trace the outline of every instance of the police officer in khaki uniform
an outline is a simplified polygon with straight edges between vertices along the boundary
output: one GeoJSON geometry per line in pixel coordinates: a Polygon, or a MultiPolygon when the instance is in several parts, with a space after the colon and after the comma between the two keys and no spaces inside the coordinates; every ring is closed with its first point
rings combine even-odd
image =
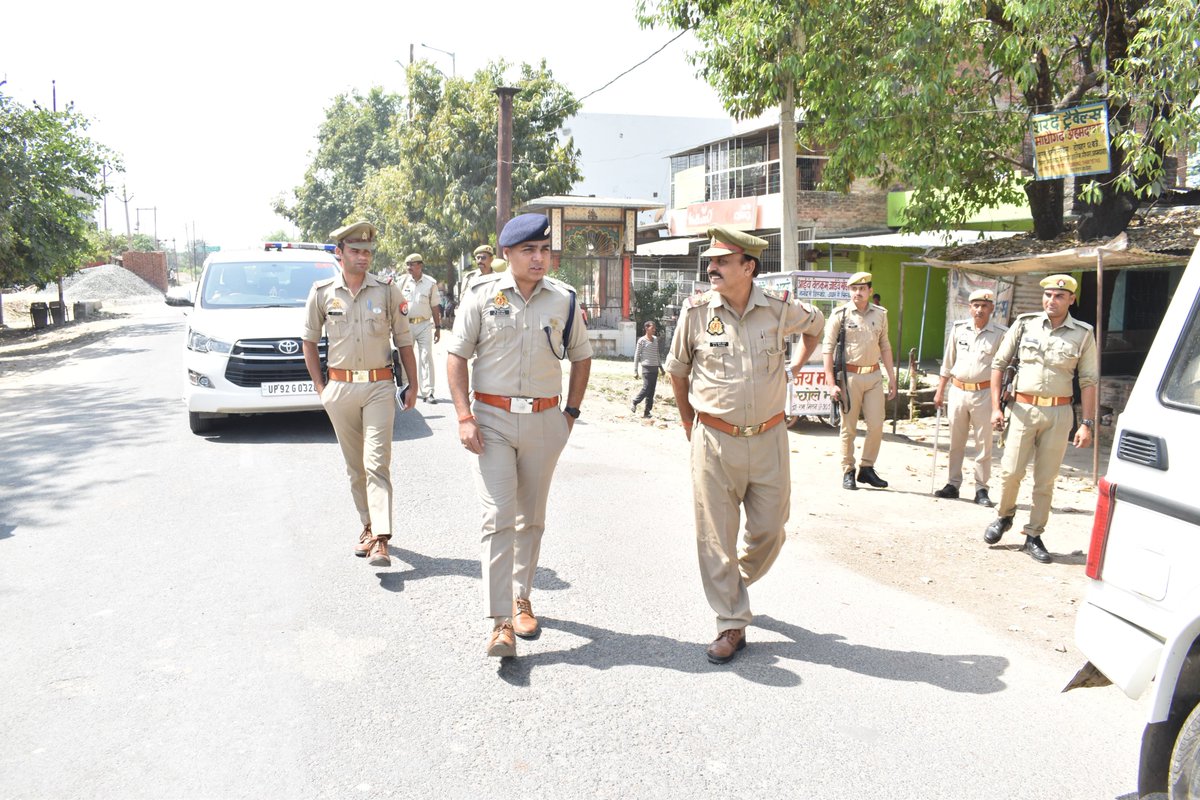
{"type": "Polygon", "coordinates": [[[934,399],[935,406],[940,409],[944,406],[949,386],[949,418],[951,430],[948,483],[934,494],[939,498],[958,499],[963,478],[962,469],[968,435],[973,433],[976,450],[974,468],[975,492],[974,503],[988,507],[993,505],[988,493],[993,443],[991,420],[990,382],[993,357],[1007,328],[991,320],[994,307],[994,292],[989,289],[978,289],[969,296],[970,318],[954,322],[946,342],[939,383],[934,399]]]}
{"type": "Polygon", "coordinates": [[[494,249],[489,245],[485,244],[477,247],[473,253],[473,258],[477,268],[463,273],[457,285],[456,292],[456,300],[460,305],[463,298],[472,283],[482,277],[493,273],[494,249]]]}
{"type": "Polygon", "coordinates": [[[1064,456],[1074,418],[1072,379],[1077,375],[1081,390],[1083,419],[1074,436],[1074,446],[1082,448],[1091,445],[1096,405],[1099,367],[1093,327],[1070,316],[1069,309],[1074,302],[1078,282],[1070,275],[1058,274],[1042,279],[1044,313],[1020,315],[1005,335],[993,359],[991,379],[992,426],[1002,430],[1005,423],[1000,406],[1003,373],[1015,356],[1019,365],[1001,469],[1001,495],[998,506],[998,518],[985,529],[984,541],[994,545],[1013,524],[1018,490],[1031,459],[1035,468],[1030,519],[1022,532],[1027,537],[1022,549],[1041,564],[1053,561],[1041,540],[1049,515],[1055,480],[1064,456]]]}
{"type": "Polygon", "coordinates": [[[545,522],[546,506],[554,468],[580,410],[590,371],[592,351],[583,317],[570,286],[546,275],[552,264],[548,218],[539,214],[522,214],[507,222],[498,239],[510,270],[482,277],[469,288],[455,320],[447,367],[449,384],[459,421],[459,440],[475,456],[473,467],[477,491],[482,505],[482,570],[487,615],[493,621],[486,654],[497,657],[516,655],[514,635],[532,639],[540,632],[530,598],[545,522]],[[563,358],[571,362],[567,395],[560,411],[563,358]]]}
{"type": "Polygon", "coordinates": [[[790,511],[790,462],[784,413],[787,377],[798,370],[818,345],[825,318],[816,307],[788,300],[787,293],[767,292],[753,283],[766,240],[722,226],[708,229],[712,245],[701,255],[711,259],[707,269],[712,289],[685,302],[665,365],[690,443],[697,543],[702,582],[709,604],[716,613],[718,635],[705,652],[710,663],[728,663],[746,644],[745,628],[752,620],[747,587],[767,573],[785,541],[784,526],[790,511]],[[802,342],[790,367],[785,364],[787,336],[802,335],[802,342]],[[746,516],[744,547],[739,555],[739,518],[743,506],[746,516]]]}
{"type": "MultiPolygon", "coordinates": [[[[409,321],[417,354],[418,371],[417,376],[418,394],[426,403],[435,404],[434,392],[435,380],[433,357],[433,344],[440,341],[441,316],[440,309],[440,293],[435,280],[430,276],[423,274],[423,257],[418,253],[412,253],[405,258],[407,274],[400,277],[397,283],[408,304],[409,321]]],[[[408,374],[410,381],[414,375],[408,374]]]]}
{"type": "Polygon", "coordinates": [[[887,311],[882,306],[871,304],[872,275],[865,271],[852,274],[847,284],[852,300],[833,310],[826,324],[823,351],[827,385],[831,387],[831,399],[838,400],[841,393],[834,376],[834,355],[840,330],[844,328],[849,410],[842,415],[840,436],[842,447],[843,489],[856,490],[854,447],[859,416],[865,419],[867,431],[856,481],[885,489],[889,484],[877,474],[874,468],[882,439],[885,405],[880,366],[881,361],[888,377],[887,399],[893,399],[897,392],[897,383],[888,333],[887,311]]]}
{"type": "MultiPolygon", "coordinates": [[[[374,566],[390,566],[388,543],[392,534],[392,487],[390,476],[392,433],[396,406],[390,346],[394,341],[405,369],[412,375],[415,365],[404,299],[395,285],[381,280],[369,272],[378,231],[368,222],[357,222],[330,233],[342,268],[333,278],[315,283],[308,296],[302,346],[306,367],[334,428],[346,464],[354,503],[364,526],[354,552],[374,566]],[[322,375],[318,346],[324,328],[328,341],[328,383],[322,375]]],[[[410,392],[404,409],[412,408],[416,400],[410,392]]]]}

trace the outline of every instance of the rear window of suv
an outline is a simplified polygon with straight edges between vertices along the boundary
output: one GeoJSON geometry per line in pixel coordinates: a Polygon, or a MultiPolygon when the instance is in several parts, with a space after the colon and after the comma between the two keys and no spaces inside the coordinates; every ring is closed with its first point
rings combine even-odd
{"type": "Polygon", "coordinates": [[[1200,412],[1200,297],[1194,304],[1176,347],[1161,387],[1160,397],[1163,404],[1193,412],[1200,412]]]}
{"type": "Polygon", "coordinates": [[[207,308],[302,307],[314,282],[333,277],[335,268],[334,263],[311,261],[264,261],[246,262],[219,262],[210,264],[206,273],[201,304],[207,308]]]}

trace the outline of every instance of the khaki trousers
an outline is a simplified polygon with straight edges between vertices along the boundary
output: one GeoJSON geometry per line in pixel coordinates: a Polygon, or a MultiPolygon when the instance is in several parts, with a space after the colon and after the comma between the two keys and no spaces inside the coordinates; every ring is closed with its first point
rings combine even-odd
{"type": "Polygon", "coordinates": [[[476,458],[473,470],[477,491],[482,507],[482,552],[481,559],[486,616],[496,619],[512,617],[514,597],[529,598],[539,557],[549,491],[557,461],[566,443],[569,432],[565,415],[555,408],[532,414],[517,414],[476,402],[472,408],[484,442],[484,452],[476,458]]]}
{"type": "Polygon", "coordinates": [[[790,512],[790,467],[786,428],[782,424],[754,437],[735,437],[696,423],[691,439],[691,461],[698,556],[702,582],[709,604],[717,614],[717,631],[744,627],[752,621],[747,587],[765,574],[776,559],[785,541],[784,525],[790,512]],[[744,546],[739,550],[740,510],[744,505],[746,516],[744,546]]]}
{"type": "MultiPolygon", "coordinates": [[[[425,398],[432,397],[434,393],[435,381],[435,376],[433,356],[433,323],[431,319],[409,327],[414,341],[415,357],[417,364],[416,388],[418,397],[425,398]]],[[[411,383],[414,376],[408,376],[411,383]]]]}
{"type": "Polygon", "coordinates": [[[840,435],[843,455],[842,462],[843,472],[849,472],[855,469],[854,446],[860,414],[866,423],[867,429],[861,460],[861,467],[871,467],[876,462],[882,438],[885,409],[881,370],[865,374],[847,373],[850,404],[849,411],[843,414],[840,435]]]}
{"type": "Polygon", "coordinates": [[[991,470],[993,443],[991,420],[991,402],[990,387],[972,392],[960,389],[951,384],[949,398],[950,438],[948,483],[959,488],[963,483],[962,468],[969,433],[973,436],[975,444],[974,477],[976,489],[987,489],[991,470]]]}
{"type": "Polygon", "coordinates": [[[350,482],[353,500],[363,526],[370,524],[375,536],[388,536],[392,535],[392,487],[390,479],[391,448],[395,413],[395,384],[390,380],[365,383],[351,383],[331,380],[326,384],[321,400],[334,428],[342,452],[350,482]]]}
{"type": "Polygon", "coordinates": [[[1032,507],[1028,523],[1023,530],[1026,535],[1039,536],[1044,530],[1048,520],[1055,481],[1068,445],[1068,435],[1073,422],[1072,406],[1041,407],[1020,403],[1013,403],[1001,466],[1001,495],[997,508],[999,517],[1015,515],[1017,494],[1031,458],[1034,464],[1033,477],[1032,507]]]}

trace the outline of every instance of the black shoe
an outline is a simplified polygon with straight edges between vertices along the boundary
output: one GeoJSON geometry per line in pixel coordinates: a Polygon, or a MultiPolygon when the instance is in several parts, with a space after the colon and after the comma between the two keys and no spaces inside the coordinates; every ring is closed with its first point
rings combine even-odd
{"type": "Polygon", "coordinates": [[[636,413],[639,403],[636,401],[632,401],[631,404],[631,413],[636,413]]]}
{"type": "Polygon", "coordinates": [[[842,488],[850,490],[857,490],[857,486],[855,480],[854,471],[844,473],[842,488]]]}
{"type": "Polygon", "coordinates": [[[934,496],[945,499],[957,499],[960,495],[958,487],[951,484],[946,484],[943,488],[934,492],[934,496]]]}
{"type": "Polygon", "coordinates": [[[858,472],[857,481],[866,483],[875,488],[887,488],[889,484],[876,473],[873,467],[861,467],[858,472]]]}
{"type": "Polygon", "coordinates": [[[644,419],[649,419],[651,418],[651,414],[648,412],[642,415],[644,419]]]}
{"type": "Polygon", "coordinates": [[[1013,516],[999,517],[986,527],[984,535],[984,541],[990,545],[996,544],[1001,538],[1003,534],[1011,528],[1013,524],[1013,516]]]}
{"type": "Polygon", "coordinates": [[[987,488],[981,488],[976,491],[974,500],[975,504],[987,507],[993,507],[994,503],[990,500],[987,488]]]}
{"type": "Polygon", "coordinates": [[[1052,563],[1052,557],[1044,547],[1039,536],[1027,536],[1022,550],[1030,555],[1032,558],[1041,563],[1046,564],[1052,563]]]}

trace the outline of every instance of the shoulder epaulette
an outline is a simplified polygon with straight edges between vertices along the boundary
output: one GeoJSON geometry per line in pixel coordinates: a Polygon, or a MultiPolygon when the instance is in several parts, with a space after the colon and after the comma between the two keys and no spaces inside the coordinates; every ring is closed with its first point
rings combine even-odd
{"type": "Polygon", "coordinates": [[[547,285],[567,293],[574,292],[576,291],[574,287],[565,281],[549,276],[545,276],[543,280],[547,285]]]}
{"type": "Polygon", "coordinates": [[[313,285],[316,287],[322,287],[330,285],[334,282],[336,276],[317,281],[315,281],[313,285]]]}
{"type": "Polygon", "coordinates": [[[503,273],[494,272],[487,275],[481,275],[469,286],[468,291],[474,292],[480,287],[489,285],[500,279],[502,277],[503,273]]]}
{"type": "Polygon", "coordinates": [[[1086,322],[1073,317],[1072,318],[1074,323],[1089,331],[1094,330],[1094,326],[1086,322]]]}
{"type": "Polygon", "coordinates": [[[696,308],[707,304],[711,301],[712,293],[710,290],[696,295],[692,295],[685,299],[682,308],[684,310],[691,308],[696,308]]]}
{"type": "Polygon", "coordinates": [[[394,283],[394,276],[376,276],[376,278],[381,284],[386,285],[390,285],[394,283]]]}
{"type": "Polygon", "coordinates": [[[788,302],[790,295],[790,291],[771,288],[762,288],[762,291],[765,296],[783,302],[788,302]]]}
{"type": "Polygon", "coordinates": [[[1041,314],[1045,312],[1028,312],[1017,315],[1017,319],[1024,319],[1037,317],[1043,315],[1041,314]]]}

